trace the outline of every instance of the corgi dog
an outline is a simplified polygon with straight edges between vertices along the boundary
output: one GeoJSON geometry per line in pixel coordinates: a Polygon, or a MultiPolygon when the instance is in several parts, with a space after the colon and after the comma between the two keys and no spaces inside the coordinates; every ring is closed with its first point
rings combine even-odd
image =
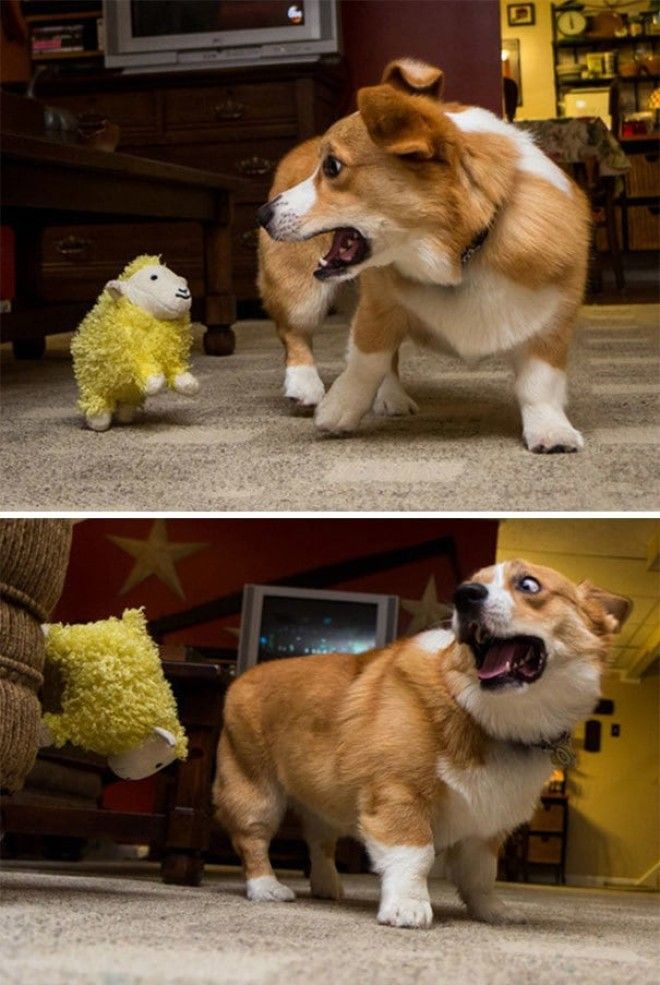
{"type": "Polygon", "coordinates": [[[367,653],[306,656],[263,663],[247,671],[228,688],[213,791],[216,817],[228,832],[243,865],[249,900],[287,901],[295,894],[274,876],[267,850],[288,802],[299,811],[310,853],[312,896],[340,899],[343,891],[333,858],[337,836],[350,835],[362,841],[382,882],[378,922],[398,927],[429,927],[433,918],[426,880],[437,853],[444,853],[449,874],[472,918],[493,923],[510,917],[494,893],[498,848],[509,833],[531,817],[543,785],[553,768],[550,756],[569,741],[570,731],[595,708],[611,638],[629,615],[631,601],[586,583],[575,585],[556,571],[518,560],[483,569],[456,590],[453,629],[432,629],[367,653]]]}
{"type": "Polygon", "coordinates": [[[566,363],[571,334],[585,288],[591,216],[586,198],[574,182],[533,143],[532,137],[484,109],[440,102],[442,71],[405,58],[387,65],[380,85],[358,91],[358,111],[334,124],[323,137],[307,141],[284,158],[275,176],[270,201],[259,209],[259,287],[265,308],[275,322],[286,351],[285,395],[302,406],[316,407],[315,424],[324,433],[345,434],[355,430],[370,407],[380,414],[406,414],[417,410],[397,379],[397,351],[406,336],[424,345],[452,351],[472,364],[489,355],[506,353],[512,363],[526,446],[535,453],[574,452],[583,446],[583,438],[566,417],[566,363]],[[333,303],[339,284],[358,277],[360,298],[352,323],[346,367],[327,393],[313,362],[311,333],[333,303]]]}

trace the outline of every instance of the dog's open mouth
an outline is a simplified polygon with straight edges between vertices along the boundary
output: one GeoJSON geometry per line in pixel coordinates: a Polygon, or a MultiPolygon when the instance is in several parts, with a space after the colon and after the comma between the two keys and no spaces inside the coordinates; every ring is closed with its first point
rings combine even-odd
{"type": "Polygon", "coordinates": [[[327,254],[319,259],[319,265],[314,272],[314,276],[318,279],[323,280],[337,276],[349,268],[362,262],[370,255],[370,245],[366,238],[357,230],[350,227],[334,229],[332,244],[327,254]]]}
{"type": "Polygon", "coordinates": [[[544,672],[547,656],[544,643],[540,638],[523,635],[506,638],[489,637],[482,628],[473,624],[469,628],[469,643],[474,654],[479,679],[482,688],[493,689],[510,685],[518,686],[538,680],[544,672]]]}

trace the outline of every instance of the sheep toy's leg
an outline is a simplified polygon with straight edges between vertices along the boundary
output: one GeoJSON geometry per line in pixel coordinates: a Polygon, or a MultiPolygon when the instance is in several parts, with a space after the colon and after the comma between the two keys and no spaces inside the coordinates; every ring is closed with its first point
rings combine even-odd
{"type": "Polygon", "coordinates": [[[86,422],[88,427],[94,431],[101,432],[108,430],[110,428],[112,416],[110,410],[98,413],[86,415],[86,422]]]}
{"type": "Polygon", "coordinates": [[[152,396],[157,394],[162,391],[166,384],[165,375],[158,371],[147,376],[144,383],[144,391],[147,396],[152,396]]]}
{"type": "Polygon", "coordinates": [[[199,390],[200,386],[199,382],[193,374],[187,370],[176,374],[172,379],[170,384],[175,391],[183,395],[192,396],[196,394],[199,390]]]}

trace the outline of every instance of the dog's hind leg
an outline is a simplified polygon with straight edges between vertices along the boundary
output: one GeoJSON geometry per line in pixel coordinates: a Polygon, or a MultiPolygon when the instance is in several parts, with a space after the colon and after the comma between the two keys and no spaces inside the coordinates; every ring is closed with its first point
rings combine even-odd
{"type": "Polygon", "coordinates": [[[303,812],[303,825],[304,833],[309,849],[311,867],[310,878],[311,895],[318,898],[340,900],[344,895],[340,877],[336,869],[335,858],[337,838],[337,833],[321,819],[317,816],[307,812],[303,812]]]}
{"type": "Polygon", "coordinates": [[[466,905],[469,914],[473,919],[489,923],[524,922],[524,919],[508,908],[494,893],[499,843],[495,840],[485,841],[478,838],[468,838],[457,843],[447,850],[446,859],[450,879],[456,887],[460,897],[466,905]]]}
{"type": "Polygon", "coordinates": [[[547,454],[579,451],[584,444],[581,433],[574,428],[566,415],[567,389],[566,364],[569,338],[572,325],[570,321],[550,335],[533,338],[513,356],[516,376],[515,388],[521,410],[524,442],[531,452],[547,454]]]}
{"type": "Polygon", "coordinates": [[[280,823],[286,804],[286,798],[275,777],[262,770],[244,770],[226,728],[222,733],[218,749],[217,771],[213,787],[213,799],[217,819],[229,833],[233,845],[242,862],[248,899],[258,901],[289,901],[295,899],[295,893],[277,879],[270,863],[268,851],[270,842],[280,823]]]}
{"type": "Polygon", "coordinates": [[[415,401],[407,394],[401,383],[399,375],[399,353],[397,349],[392,358],[391,369],[386,375],[379,388],[372,408],[374,413],[380,416],[404,416],[417,413],[419,408],[415,401]]]}

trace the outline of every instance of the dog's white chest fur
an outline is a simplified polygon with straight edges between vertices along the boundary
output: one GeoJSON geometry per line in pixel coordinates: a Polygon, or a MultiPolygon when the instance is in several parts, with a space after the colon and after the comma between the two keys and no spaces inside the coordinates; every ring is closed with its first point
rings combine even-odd
{"type": "Polygon", "coordinates": [[[439,757],[437,764],[437,775],[444,785],[438,800],[433,822],[435,848],[439,850],[468,837],[490,838],[510,831],[530,818],[544,782],[552,769],[548,753],[543,751],[518,749],[506,743],[497,743],[492,745],[484,764],[477,767],[457,768],[447,758],[439,757]]]}
{"type": "Polygon", "coordinates": [[[463,283],[454,287],[409,282],[399,296],[401,302],[418,317],[438,340],[447,344],[466,360],[473,360],[498,352],[510,350],[545,329],[552,321],[561,302],[561,292],[555,287],[532,290],[480,264],[474,260],[475,269],[466,272],[463,283]]]}

